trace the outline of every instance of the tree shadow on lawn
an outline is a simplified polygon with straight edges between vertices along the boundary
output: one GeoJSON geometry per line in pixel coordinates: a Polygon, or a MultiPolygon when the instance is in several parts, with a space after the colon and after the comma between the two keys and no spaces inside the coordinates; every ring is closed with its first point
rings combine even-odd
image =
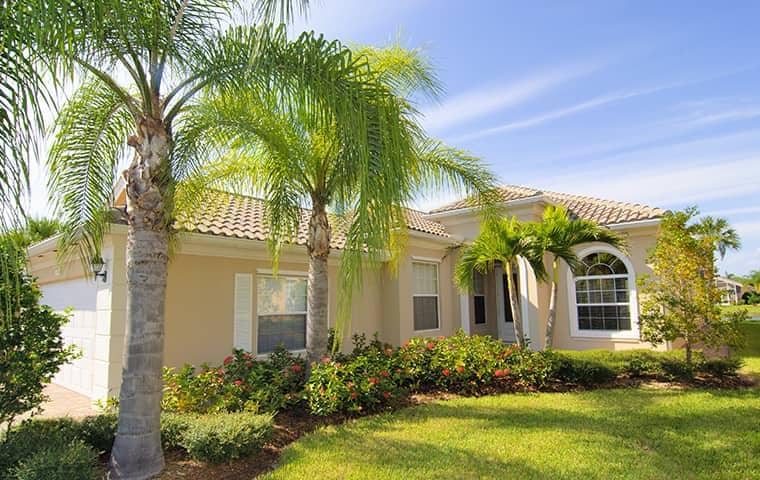
{"type": "Polygon", "coordinates": [[[759,467],[757,433],[760,429],[759,390],[693,391],[692,392],[631,390],[585,392],[581,394],[504,395],[477,399],[467,398],[434,403],[361,420],[308,436],[286,452],[283,464],[297,463],[301,455],[332,454],[328,451],[343,451],[347,474],[372,467],[392,477],[412,467],[416,478],[435,478],[446,473],[446,478],[465,478],[509,475],[514,478],[577,477],[596,478],[605,475],[633,478],[654,475],[663,478],[682,472],[688,477],[715,477],[744,478],[759,467]],[[479,437],[484,441],[502,441],[505,446],[522,444],[524,459],[496,453],[478,455],[478,448],[460,448],[462,444],[477,445],[479,437]],[[451,432],[461,438],[449,438],[437,431],[460,428],[451,432]],[[551,470],[551,461],[561,462],[556,471],[551,470]]]}

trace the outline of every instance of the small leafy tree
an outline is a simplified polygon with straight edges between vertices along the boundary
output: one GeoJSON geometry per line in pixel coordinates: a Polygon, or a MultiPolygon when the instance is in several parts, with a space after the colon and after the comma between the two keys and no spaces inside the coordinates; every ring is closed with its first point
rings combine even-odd
{"type": "Polygon", "coordinates": [[[641,337],[654,345],[679,339],[683,340],[688,365],[692,365],[692,351],[698,343],[707,347],[736,346],[741,340],[738,325],[745,313],[723,317],[719,307],[720,293],[715,284],[715,255],[720,239],[714,235],[705,234],[706,226],[700,222],[692,222],[699,212],[694,206],[683,211],[668,213],[663,219],[658,240],[649,258],[654,275],[643,277],[641,281],[642,293],[642,310],[640,316],[641,337]]]}
{"type": "Polygon", "coordinates": [[[54,313],[50,307],[40,304],[41,293],[33,278],[26,274],[23,252],[10,243],[7,237],[0,240],[0,255],[4,267],[0,279],[0,308],[3,314],[0,323],[0,424],[5,424],[9,427],[18,415],[39,407],[44,400],[43,389],[63,364],[74,358],[75,352],[72,347],[65,347],[61,335],[61,328],[67,321],[66,316],[54,313]]]}

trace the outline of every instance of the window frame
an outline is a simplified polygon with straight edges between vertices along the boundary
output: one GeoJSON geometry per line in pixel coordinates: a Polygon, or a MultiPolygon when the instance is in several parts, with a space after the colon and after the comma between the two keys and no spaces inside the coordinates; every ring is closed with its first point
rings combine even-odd
{"type": "Polygon", "coordinates": [[[440,267],[439,262],[413,258],[411,263],[412,283],[411,307],[412,309],[412,330],[416,333],[423,333],[440,331],[441,327],[440,296],[440,267]],[[431,329],[425,329],[417,330],[415,327],[415,320],[414,301],[415,297],[436,297],[436,327],[431,329]],[[436,294],[419,294],[415,293],[414,264],[429,265],[433,265],[435,268],[436,284],[436,294]]]}
{"type": "Polygon", "coordinates": [[[257,358],[261,359],[268,358],[272,352],[260,352],[259,349],[260,316],[271,316],[304,315],[305,319],[304,344],[304,348],[288,350],[291,353],[300,356],[307,354],[306,343],[307,339],[306,337],[308,326],[308,272],[291,270],[281,270],[275,275],[272,269],[257,269],[255,279],[255,290],[256,294],[255,301],[255,317],[256,321],[255,332],[256,336],[255,338],[256,354],[257,358]],[[291,278],[305,280],[307,289],[306,302],[306,309],[302,312],[293,312],[269,314],[259,312],[258,304],[259,298],[259,291],[258,286],[260,278],[270,278],[274,279],[291,278]]]}
{"type": "MultiPolygon", "coordinates": [[[[613,274],[601,276],[575,276],[571,268],[567,268],[567,287],[570,330],[570,336],[574,338],[589,338],[596,339],[600,338],[628,340],[640,340],[639,325],[639,317],[635,269],[629,257],[619,250],[609,245],[600,245],[596,244],[583,248],[575,253],[580,260],[594,253],[607,253],[616,256],[625,266],[628,274],[613,274]],[[580,329],[578,321],[578,304],[576,294],[576,281],[590,278],[627,278],[629,298],[627,304],[630,316],[630,330],[602,330],[580,329]]],[[[625,302],[606,303],[606,305],[626,305],[625,302]]]]}

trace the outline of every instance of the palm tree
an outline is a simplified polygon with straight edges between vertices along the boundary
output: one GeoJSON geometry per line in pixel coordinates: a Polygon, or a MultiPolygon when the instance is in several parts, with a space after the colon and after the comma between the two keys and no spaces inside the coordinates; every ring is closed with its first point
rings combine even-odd
{"type": "MultiPolygon", "coordinates": [[[[395,136],[387,123],[370,112],[368,119],[373,125],[374,135],[357,141],[348,137],[333,123],[315,124],[302,115],[301,99],[263,99],[258,91],[247,89],[204,98],[187,117],[193,128],[211,133],[203,137],[196,136],[204,145],[182,146],[191,150],[214,151],[221,159],[208,166],[198,185],[207,186],[215,180],[225,188],[250,190],[262,196],[266,204],[271,246],[275,267],[281,247],[296,235],[303,205],[310,208],[306,246],[309,262],[306,348],[310,364],[328,351],[328,276],[327,265],[333,229],[338,223],[347,233],[340,266],[337,340],[341,340],[350,316],[352,292],[360,282],[363,264],[385,261],[389,253],[396,253],[400,244],[397,240],[407,227],[404,206],[411,202],[417,192],[433,185],[461,188],[475,195],[488,193],[493,189],[494,178],[477,158],[426,137],[416,121],[415,113],[407,97],[414,94],[436,95],[439,90],[433,71],[421,52],[394,45],[383,49],[365,47],[354,51],[354,61],[368,64],[373,78],[393,91],[395,100],[402,113],[402,132],[395,136]],[[366,160],[360,153],[370,152],[366,160]]],[[[185,201],[189,204],[200,204],[191,193],[185,201]]],[[[188,192],[204,192],[187,188],[188,192]]]]}
{"type": "MultiPolygon", "coordinates": [[[[300,99],[301,115],[313,125],[331,124],[349,142],[373,135],[366,112],[383,121],[389,138],[402,136],[399,108],[385,86],[370,80],[367,65],[354,61],[346,47],[309,33],[289,42],[283,28],[232,26],[220,32],[217,25],[233,23],[236,4],[234,0],[159,0],[152,2],[129,0],[76,1],[64,0],[19,0],[16,21],[25,26],[24,41],[49,76],[65,81],[72,74],[83,75],[85,80],[59,112],[49,161],[50,187],[64,225],[61,252],[70,252],[75,245],[86,255],[97,255],[108,223],[112,187],[121,158],[131,151],[132,158],[122,175],[126,181],[128,230],[127,251],[127,324],[118,431],[111,458],[111,478],[146,478],[159,473],[164,463],[160,443],[159,423],[164,326],[164,309],[169,241],[175,216],[174,195],[177,184],[198,168],[198,157],[185,156],[179,145],[193,142],[188,136],[205,134],[201,131],[188,129],[183,122],[184,114],[202,92],[222,92],[246,86],[259,88],[261,97],[300,99]]],[[[261,0],[254,2],[259,18],[290,18],[295,8],[305,7],[306,1],[261,0]]],[[[368,151],[356,151],[356,161],[370,162],[368,151]]]]}
{"type": "Polygon", "coordinates": [[[733,229],[725,218],[706,216],[693,226],[697,236],[701,237],[713,243],[722,260],[725,256],[728,249],[737,250],[741,248],[741,241],[739,236],[735,229],[733,229]]]}
{"type": "Polygon", "coordinates": [[[564,261],[570,268],[575,268],[579,262],[573,247],[590,242],[601,242],[618,248],[622,247],[624,242],[620,236],[611,230],[604,228],[592,221],[579,218],[570,218],[566,208],[559,206],[548,206],[544,211],[541,222],[534,225],[536,233],[544,251],[552,255],[551,288],[546,328],[545,348],[552,348],[554,327],[556,316],[556,307],[559,269],[560,261],[564,261]]]}
{"type": "Polygon", "coordinates": [[[42,129],[42,112],[45,105],[50,98],[49,92],[34,65],[34,60],[25,40],[27,26],[19,22],[19,16],[23,8],[23,2],[3,2],[0,12],[0,90],[0,229],[18,227],[23,216],[22,198],[28,184],[28,159],[33,151],[35,138],[42,129]]]}
{"type": "Polygon", "coordinates": [[[543,261],[542,243],[531,225],[520,222],[514,218],[499,218],[485,220],[479,234],[472,243],[464,249],[455,271],[456,283],[462,288],[470,292],[474,287],[473,272],[485,274],[493,270],[498,261],[505,270],[516,340],[519,346],[525,346],[525,337],[523,332],[517,288],[513,279],[513,274],[517,260],[521,257],[526,260],[539,280],[545,279],[547,274],[543,261]]]}

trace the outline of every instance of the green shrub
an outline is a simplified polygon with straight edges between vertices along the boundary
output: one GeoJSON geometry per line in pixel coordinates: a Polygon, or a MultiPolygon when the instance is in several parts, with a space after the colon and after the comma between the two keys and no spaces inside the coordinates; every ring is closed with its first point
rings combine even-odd
{"type": "Polygon", "coordinates": [[[698,370],[718,378],[723,378],[736,376],[738,371],[742,366],[743,362],[740,357],[731,357],[727,358],[717,358],[705,360],[698,365],[698,370]]]}
{"type": "Polygon", "coordinates": [[[561,365],[561,358],[552,352],[538,352],[507,345],[500,341],[486,336],[469,336],[459,331],[455,336],[432,338],[413,338],[396,350],[376,340],[367,343],[364,336],[354,336],[355,350],[349,355],[339,355],[334,358],[326,358],[312,368],[312,373],[306,388],[306,396],[311,412],[318,415],[327,415],[338,412],[364,412],[383,408],[406,391],[443,391],[466,394],[478,394],[495,390],[507,390],[515,388],[540,388],[554,380],[561,365]]]}
{"type": "Polygon", "coordinates": [[[273,413],[287,407],[295,405],[301,401],[305,374],[305,364],[303,360],[294,356],[283,348],[278,348],[265,360],[258,360],[251,354],[238,349],[226,358],[221,366],[213,367],[204,364],[198,369],[189,364],[177,371],[167,368],[164,372],[164,393],[161,408],[165,411],[196,413],[206,413],[239,411],[262,412],[273,413]]]}
{"type": "Polygon", "coordinates": [[[594,358],[576,358],[568,356],[561,356],[560,367],[557,374],[560,381],[586,386],[593,386],[608,383],[617,378],[618,373],[614,367],[608,363],[594,358]]]}
{"type": "Polygon", "coordinates": [[[213,463],[219,463],[243,457],[260,448],[264,443],[272,431],[272,417],[268,415],[261,415],[249,413],[224,413],[226,414],[204,415],[189,417],[189,423],[183,434],[181,443],[191,458],[202,461],[213,463]]]}
{"type": "Polygon", "coordinates": [[[325,357],[321,363],[312,366],[311,376],[305,388],[305,393],[311,412],[318,415],[327,415],[338,412],[363,412],[376,410],[400,395],[403,373],[398,367],[394,351],[390,346],[385,347],[377,345],[364,348],[361,337],[354,338],[361,345],[352,356],[339,356],[332,358],[325,357]]]}
{"type": "Polygon", "coordinates": [[[25,249],[18,248],[6,237],[0,237],[0,262],[2,274],[0,278],[0,360],[0,425],[13,423],[13,419],[19,415],[37,408],[46,398],[43,393],[43,386],[50,382],[61,366],[77,356],[73,346],[66,347],[61,336],[61,328],[68,321],[67,317],[54,312],[50,307],[40,304],[41,293],[34,279],[26,274],[25,249]]]}
{"type": "Polygon", "coordinates": [[[162,444],[164,449],[176,449],[182,447],[183,436],[196,416],[193,414],[183,414],[167,412],[161,414],[161,434],[162,444]]]}
{"type": "Polygon", "coordinates": [[[94,448],[99,452],[110,452],[115,438],[119,416],[115,413],[104,414],[86,417],[77,424],[77,437],[86,444],[94,448]]]}
{"type": "Polygon", "coordinates": [[[77,439],[76,422],[68,418],[40,420],[29,420],[25,421],[6,433],[6,437],[0,445],[0,478],[5,478],[12,469],[18,465],[21,460],[28,458],[47,446],[58,445],[66,445],[77,439]]]}
{"type": "Polygon", "coordinates": [[[80,440],[66,443],[53,443],[46,447],[37,451],[20,462],[13,472],[17,480],[94,480],[97,475],[97,452],[80,440]]]}

